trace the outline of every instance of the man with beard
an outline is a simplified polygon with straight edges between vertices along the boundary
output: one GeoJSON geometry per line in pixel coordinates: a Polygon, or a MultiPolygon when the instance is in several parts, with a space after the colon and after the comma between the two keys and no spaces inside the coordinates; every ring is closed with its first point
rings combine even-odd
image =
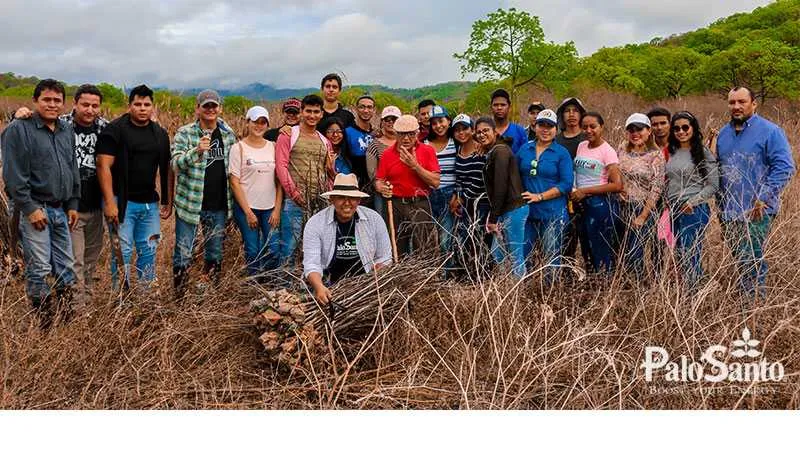
{"type": "Polygon", "coordinates": [[[671,115],[670,111],[662,107],[656,107],[647,112],[647,117],[650,119],[652,132],[656,143],[662,150],[668,146],[668,140],[670,132],[670,123],[671,115]]]}
{"type": "Polygon", "coordinates": [[[375,100],[371,96],[365,95],[358,98],[356,102],[356,116],[355,123],[345,129],[345,144],[353,166],[352,170],[358,179],[359,187],[364,188],[369,187],[370,179],[367,172],[366,159],[366,151],[373,138],[373,130],[371,122],[375,113],[375,100]]]}
{"type": "MultiPolygon", "coordinates": [[[[130,282],[130,264],[135,246],[137,255],[136,268],[139,280],[149,287],[155,282],[156,266],[156,251],[161,239],[159,212],[162,220],[171,217],[174,176],[170,168],[171,153],[169,136],[166,131],[152,119],[154,111],[153,91],[144,84],[131,89],[128,112],[110,123],[100,136],[96,148],[98,178],[103,197],[103,210],[114,244],[117,237],[124,267],[123,286],[127,287],[130,282]],[[161,195],[156,190],[157,174],[160,182],[161,195]]],[[[118,285],[118,267],[117,256],[112,256],[111,270],[113,284],[118,285]]]]}
{"type": "Polygon", "coordinates": [[[727,100],[732,121],[720,131],[716,149],[720,166],[720,189],[717,195],[717,201],[724,237],[736,261],[740,279],[740,288],[751,300],[764,297],[767,272],[767,264],[764,258],[765,245],[773,221],[779,212],[781,191],[786,187],[795,171],[791,148],[783,131],[780,127],[755,113],[757,105],[753,92],[745,87],[736,87],[729,92],[727,100]]]}

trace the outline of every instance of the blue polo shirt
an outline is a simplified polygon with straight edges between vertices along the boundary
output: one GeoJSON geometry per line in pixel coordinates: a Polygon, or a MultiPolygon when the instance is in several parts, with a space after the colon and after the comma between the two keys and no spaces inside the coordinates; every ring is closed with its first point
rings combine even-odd
{"type": "Polygon", "coordinates": [[[767,204],[766,213],[776,215],[780,206],[780,194],[789,182],[795,171],[791,148],[783,131],[779,126],[754,113],[745,123],[741,131],[737,134],[731,122],[722,129],[717,140],[717,152],[720,169],[720,188],[717,199],[723,221],[747,220],[747,214],[753,208],[755,201],[759,200],[767,204]]]}
{"type": "Polygon", "coordinates": [[[542,152],[538,159],[536,176],[531,176],[532,163],[536,158],[536,141],[530,141],[522,145],[517,155],[523,186],[526,191],[533,193],[542,193],[554,187],[559,189],[561,196],[557,198],[528,204],[529,210],[529,218],[539,220],[551,220],[567,217],[567,198],[573,186],[574,176],[573,162],[569,151],[558,143],[554,142],[542,152]]]}

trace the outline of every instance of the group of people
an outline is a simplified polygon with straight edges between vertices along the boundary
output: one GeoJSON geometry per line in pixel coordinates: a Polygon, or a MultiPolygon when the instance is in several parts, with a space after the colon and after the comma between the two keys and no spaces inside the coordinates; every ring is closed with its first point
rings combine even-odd
{"type": "Polygon", "coordinates": [[[378,110],[373,96],[358,96],[352,113],[338,101],[343,81],[333,73],[321,80],[321,94],[283,102],[281,125],[274,125],[267,108],[251,106],[241,137],[222,119],[223,99],[212,89],[197,94],[195,120],[178,129],[173,139],[153,118],[153,91],[143,84],[130,90],[128,112],[108,123],[100,114],[103,96],[97,86],[81,85],[75,93],[72,111],[64,116],[65,88],[57,80],[43,80],[35,87],[32,110],[20,109],[2,135],[3,178],[24,253],[27,295],[48,326],[56,303],[88,302],[106,226],[112,247],[111,272],[116,287],[131,285],[131,261],[135,250],[138,283],[146,287],[155,280],[155,254],[161,239],[160,221],[175,213],[175,242],[172,260],[174,291],[179,298],[185,294],[200,227],[204,254],[203,272],[214,282],[220,277],[227,220],[233,219],[241,232],[247,271],[254,279],[295,260],[298,245],[302,247],[303,276],[321,304],[332,301],[331,286],[343,277],[374,271],[410,254],[461,253],[447,261],[447,272],[461,272],[491,264],[504,267],[519,278],[541,267],[548,282],[556,282],[565,257],[575,258],[578,244],[588,269],[607,274],[621,264],[640,279],[659,267],[670,232],[684,283],[693,290],[703,278],[701,254],[712,198],[716,203],[726,240],[737,260],[743,289],[753,296],[762,294],[767,270],[763,252],[770,226],[779,209],[781,193],[795,171],[791,150],[782,129],[755,113],[757,103],[750,89],[738,86],[727,95],[731,119],[709,149],[697,118],[686,110],[673,114],[662,108],[629,115],[625,123],[625,140],[617,149],[604,140],[605,119],[575,98],[566,98],[555,111],[536,101],[529,106],[530,125],[526,128],[509,120],[512,99],[502,88],[491,95],[491,117],[452,116],[445,107],[428,99],[418,103],[416,115],[404,114],[394,105],[378,110]],[[372,127],[379,110],[380,126],[372,127]]]}

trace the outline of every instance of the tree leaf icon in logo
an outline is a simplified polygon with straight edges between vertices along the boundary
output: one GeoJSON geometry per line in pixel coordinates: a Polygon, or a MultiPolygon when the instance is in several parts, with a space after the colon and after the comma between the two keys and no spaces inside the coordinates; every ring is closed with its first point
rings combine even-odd
{"type": "Polygon", "coordinates": [[[736,347],[744,347],[748,344],[745,341],[737,339],[738,340],[735,340],[731,343],[736,347]]]}
{"type": "Polygon", "coordinates": [[[755,349],[749,349],[747,352],[747,356],[750,358],[755,358],[761,355],[761,352],[755,349]]]}
{"type": "Polygon", "coordinates": [[[737,349],[733,351],[732,351],[731,355],[736,358],[740,358],[744,357],[747,353],[744,349],[737,349]]]}
{"type": "Polygon", "coordinates": [[[749,342],[749,341],[751,338],[751,333],[749,329],[745,326],[743,330],[742,331],[742,338],[745,342],[749,342]]]}

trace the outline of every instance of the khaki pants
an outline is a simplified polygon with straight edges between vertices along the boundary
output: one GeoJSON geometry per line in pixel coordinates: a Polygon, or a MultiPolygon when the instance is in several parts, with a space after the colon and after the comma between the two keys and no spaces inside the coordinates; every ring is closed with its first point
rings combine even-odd
{"type": "Polygon", "coordinates": [[[77,281],[76,286],[78,297],[86,300],[90,295],[95,270],[103,244],[104,228],[104,219],[102,209],[90,212],[80,212],[77,224],[71,235],[74,254],[74,269],[77,281]]]}
{"type": "Polygon", "coordinates": [[[395,226],[398,255],[402,256],[411,254],[420,255],[435,255],[438,251],[438,232],[437,225],[431,213],[430,201],[426,197],[418,198],[403,198],[393,197],[391,201],[395,226]]]}

